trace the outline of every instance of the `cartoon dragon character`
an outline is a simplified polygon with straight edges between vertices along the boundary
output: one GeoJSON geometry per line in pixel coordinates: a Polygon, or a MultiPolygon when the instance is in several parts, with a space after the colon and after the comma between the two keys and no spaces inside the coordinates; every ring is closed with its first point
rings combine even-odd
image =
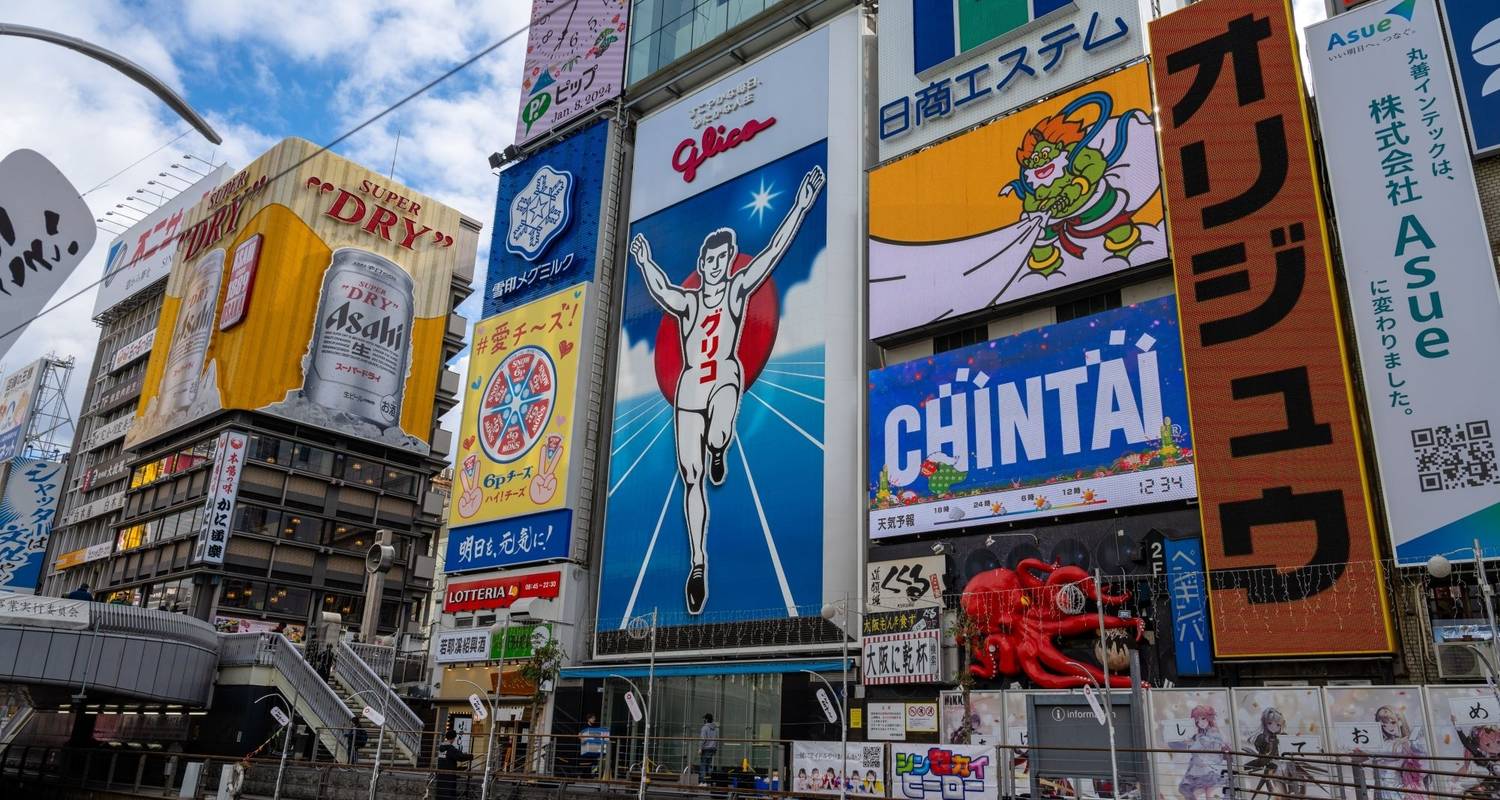
{"type": "Polygon", "coordinates": [[[1110,256],[1126,259],[1142,241],[1141,227],[1133,217],[1149,197],[1132,198],[1128,191],[1110,180],[1110,173],[1127,149],[1129,123],[1138,116],[1149,124],[1149,118],[1141,110],[1131,110],[1115,119],[1115,137],[1107,153],[1095,146],[1111,119],[1113,101],[1108,94],[1093,91],[1072,101],[1058,114],[1042,119],[1026,132],[1016,153],[1021,175],[1001,189],[1001,195],[1016,194],[1021,200],[1025,218],[1037,220],[1041,226],[1026,263],[1031,273],[1046,277],[1063,268],[1063,253],[1073,258],[1083,258],[1089,240],[1099,239],[1110,256]],[[1074,117],[1078,111],[1090,106],[1098,108],[1098,118],[1091,126],[1074,117]]]}

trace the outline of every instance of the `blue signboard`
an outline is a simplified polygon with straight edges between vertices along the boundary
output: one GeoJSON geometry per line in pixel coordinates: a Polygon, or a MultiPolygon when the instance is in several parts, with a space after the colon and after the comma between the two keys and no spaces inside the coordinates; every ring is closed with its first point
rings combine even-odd
{"type": "Polygon", "coordinates": [[[1451,55],[1456,67],[1461,96],[1469,125],[1470,142],[1476,156],[1500,150],[1500,4],[1478,0],[1440,0],[1448,30],[1451,55]]]}
{"type": "Polygon", "coordinates": [[[1175,299],[1169,296],[870,372],[869,529],[873,539],[1196,497],[1196,490],[1175,299]]]}
{"type": "Polygon", "coordinates": [[[525,516],[450,529],[445,554],[444,572],[450,574],[522,565],[570,558],[572,510],[562,509],[525,516]]]}
{"type": "Polygon", "coordinates": [[[564,140],[539,151],[501,173],[492,247],[490,251],[483,314],[486,318],[581,281],[591,280],[594,274],[610,122],[602,120],[564,140]]]}
{"type": "Polygon", "coordinates": [[[1210,675],[1213,671],[1211,632],[1207,615],[1203,551],[1200,539],[1195,536],[1187,539],[1167,539],[1163,541],[1169,592],[1172,606],[1172,624],[1177,674],[1181,676],[1210,675]]]}
{"type": "Polygon", "coordinates": [[[0,590],[32,594],[40,582],[47,545],[54,522],[64,479],[65,466],[59,462],[21,457],[11,461],[8,480],[0,497],[0,590]]]}

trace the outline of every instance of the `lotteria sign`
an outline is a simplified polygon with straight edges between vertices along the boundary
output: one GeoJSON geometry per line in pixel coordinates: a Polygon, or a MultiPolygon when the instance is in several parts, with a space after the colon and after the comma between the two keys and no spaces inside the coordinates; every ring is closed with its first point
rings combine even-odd
{"type": "Polygon", "coordinates": [[[518,599],[529,598],[554,599],[559,596],[562,583],[560,570],[539,573],[462,582],[450,582],[445,590],[444,609],[446,613],[504,608],[510,608],[518,599]]]}
{"type": "Polygon", "coordinates": [[[1163,298],[882,369],[870,374],[870,536],[876,539],[973,525],[1093,511],[1197,496],[1174,298],[1163,298]]]}

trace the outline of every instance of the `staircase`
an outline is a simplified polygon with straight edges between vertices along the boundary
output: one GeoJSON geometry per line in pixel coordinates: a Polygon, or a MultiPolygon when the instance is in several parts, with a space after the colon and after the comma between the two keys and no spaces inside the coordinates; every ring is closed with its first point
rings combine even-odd
{"type": "MultiPolygon", "coordinates": [[[[416,767],[416,759],[400,745],[396,731],[388,727],[384,734],[384,742],[381,746],[381,766],[416,767]]],[[[358,762],[361,766],[373,764],[377,749],[377,740],[380,728],[358,712],[354,718],[359,729],[365,733],[366,741],[364,745],[356,749],[358,762]]],[[[372,706],[377,712],[381,710],[378,703],[366,703],[366,696],[362,695],[356,696],[343,681],[334,679],[332,687],[343,703],[351,709],[358,711],[368,705],[372,706]]],[[[387,726],[394,723],[393,715],[387,714],[387,726]]]]}

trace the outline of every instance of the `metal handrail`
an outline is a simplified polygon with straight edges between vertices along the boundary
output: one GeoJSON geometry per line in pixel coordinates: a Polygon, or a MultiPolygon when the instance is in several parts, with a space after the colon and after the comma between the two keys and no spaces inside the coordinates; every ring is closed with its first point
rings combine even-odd
{"type": "Polygon", "coordinates": [[[91,602],[89,630],[102,632],[144,635],[172,639],[212,651],[217,650],[219,642],[213,626],[203,621],[184,614],[117,604],[91,602]]]}
{"type": "MultiPolygon", "coordinates": [[[[295,695],[294,700],[305,704],[316,718],[314,727],[329,728],[349,727],[354,724],[355,715],[305,659],[299,649],[280,633],[253,633],[249,634],[220,634],[220,666],[261,666],[274,668],[291,687],[295,695]]],[[[348,743],[339,741],[324,741],[324,745],[342,761],[349,761],[348,743]]]]}
{"type": "Polygon", "coordinates": [[[388,729],[395,729],[398,743],[414,758],[421,754],[421,739],[420,732],[424,726],[421,720],[380,676],[375,673],[371,668],[346,641],[340,640],[337,644],[337,656],[334,661],[334,676],[345,684],[353,694],[358,695],[364,691],[382,698],[377,705],[362,696],[360,700],[386,716],[388,729]]]}
{"type": "Polygon", "coordinates": [[[381,645],[358,642],[348,643],[351,650],[377,675],[389,679],[392,675],[394,663],[395,648],[381,645]]]}

